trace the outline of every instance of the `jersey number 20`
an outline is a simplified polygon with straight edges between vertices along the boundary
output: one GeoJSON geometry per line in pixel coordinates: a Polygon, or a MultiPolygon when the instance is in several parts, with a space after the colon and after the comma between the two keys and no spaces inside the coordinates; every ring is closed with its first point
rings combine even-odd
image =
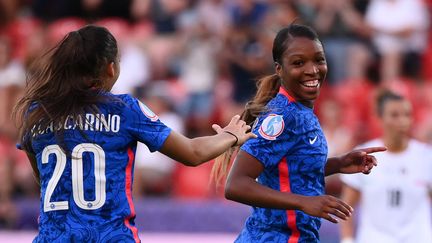
{"type": "MultiPolygon", "coordinates": [[[[86,210],[95,210],[103,206],[106,200],[105,154],[103,150],[98,144],[85,143],[77,145],[72,151],[71,158],[72,180],[73,199],[77,206],[86,210]],[[93,153],[94,159],[95,193],[95,200],[91,201],[85,200],[84,195],[83,166],[83,152],[93,153]]],[[[42,164],[47,164],[49,160],[49,156],[53,153],[56,157],[56,163],[53,174],[48,183],[45,193],[43,206],[45,212],[59,210],[65,210],[69,209],[68,201],[60,201],[52,202],[51,197],[65,169],[67,159],[66,155],[58,145],[49,145],[42,151],[42,164]]]]}

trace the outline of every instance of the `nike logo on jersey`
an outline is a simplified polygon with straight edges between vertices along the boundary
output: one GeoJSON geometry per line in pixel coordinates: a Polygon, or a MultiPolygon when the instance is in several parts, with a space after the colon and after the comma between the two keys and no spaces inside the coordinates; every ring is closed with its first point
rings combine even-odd
{"type": "Polygon", "coordinates": [[[309,143],[312,145],[316,142],[317,138],[317,137],[316,135],[313,139],[309,138],[309,143]]]}

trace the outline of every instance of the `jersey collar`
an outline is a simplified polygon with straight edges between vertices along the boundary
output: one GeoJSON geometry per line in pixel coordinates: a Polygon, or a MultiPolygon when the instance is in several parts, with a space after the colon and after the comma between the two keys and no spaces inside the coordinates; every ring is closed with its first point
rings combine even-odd
{"type": "Polygon", "coordinates": [[[286,90],[286,89],[281,86],[279,89],[279,94],[281,94],[285,96],[289,101],[290,102],[295,102],[296,100],[291,96],[289,94],[286,90]]]}

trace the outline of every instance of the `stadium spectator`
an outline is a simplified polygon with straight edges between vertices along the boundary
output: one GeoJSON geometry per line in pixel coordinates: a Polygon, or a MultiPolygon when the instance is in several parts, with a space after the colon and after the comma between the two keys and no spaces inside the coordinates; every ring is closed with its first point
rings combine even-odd
{"type": "Polygon", "coordinates": [[[0,134],[8,136],[12,140],[16,138],[16,129],[10,118],[10,115],[13,107],[20,95],[25,83],[25,70],[23,65],[17,60],[12,57],[13,49],[12,50],[11,40],[6,36],[0,36],[0,134]]]}
{"type": "Polygon", "coordinates": [[[211,121],[211,117],[214,111],[214,100],[213,91],[218,75],[218,54],[222,48],[221,40],[214,37],[204,23],[199,20],[194,18],[191,23],[184,26],[185,31],[183,31],[179,50],[180,66],[179,82],[184,89],[186,97],[182,105],[179,106],[183,118],[189,126],[189,130],[194,134],[198,135],[209,134],[208,125],[211,121]]]}
{"type": "MultiPolygon", "coordinates": [[[[240,148],[227,179],[225,190],[225,198],[253,206],[253,213],[247,220],[236,242],[288,242],[292,241],[309,242],[319,242],[318,232],[321,223],[319,218],[324,218],[335,224],[339,221],[335,218],[346,219],[352,214],[352,208],[344,202],[335,197],[324,194],[324,177],[337,173],[369,173],[376,162],[375,158],[368,153],[386,150],[382,147],[369,148],[350,152],[340,157],[327,158],[327,143],[316,116],[313,112],[314,101],[318,98],[320,87],[327,73],[327,66],[323,47],[316,34],[310,27],[294,24],[280,30],[275,37],[272,51],[275,68],[275,74],[261,78],[255,98],[248,103],[242,116],[248,124],[254,123],[253,131],[260,135],[253,141],[248,141],[240,148]]],[[[216,180],[224,175],[231,156],[227,151],[224,157],[220,157],[214,167],[216,180]]]]}
{"type": "Polygon", "coordinates": [[[372,0],[367,10],[365,18],[366,22],[372,30],[372,41],[377,49],[381,59],[380,66],[380,79],[383,83],[392,82],[400,78],[402,71],[403,63],[407,63],[411,65],[404,68],[415,68],[411,72],[417,73],[420,72],[420,62],[421,54],[424,50],[427,44],[429,21],[429,15],[425,3],[421,0],[372,0]],[[407,57],[408,61],[404,61],[407,57]]]}
{"type": "Polygon", "coordinates": [[[20,128],[20,146],[27,154],[38,182],[41,187],[41,200],[39,224],[39,232],[34,242],[57,241],[114,241],[139,242],[138,232],[134,222],[135,210],[132,201],[132,188],[134,160],[136,148],[138,141],[145,143],[150,151],[160,151],[175,160],[190,166],[197,166],[219,155],[232,146],[241,144],[256,135],[246,131],[251,129],[236,115],[224,129],[217,125],[213,125],[216,135],[190,139],[172,130],[162,123],[154,113],[145,105],[129,95],[115,95],[109,92],[119,76],[119,54],[116,40],[106,28],[89,25],[78,30],[70,32],[56,47],[50,50],[29,75],[24,96],[18,103],[15,110],[20,128]]]}
{"type": "MultiPolygon", "coordinates": [[[[329,75],[328,80],[330,84],[336,84],[345,81],[351,74],[347,72],[352,70],[348,69],[351,58],[358,57],[358,54],[368,53],[369,49],[366,41],[369,34],[369,31],[363,19],[363,15],[354,3],[354,0],[326,0],[318,1],[316,8],[316,12],[312,21],[326,48],[326,55],[329,65],[329,75]]],[[[356,67],[361,70],[366,70],[370,63],[355,62],[356,67]]]]}
{"type": "Polygon", "coordinates": [[[388,151],[375,155],[380,164],[367,178],[357,175],[342,175],[343,187],[341,199],[356,208],[361,208],[357,214],[359,221],[354,216],[341,224],[341,238],[343,243],[364,242],[372,243],[409,242],[432,242],[431,196],[432,184],[432,147],[411,138],[410,133],[413,124],[412,107],[407,99],[395,93],[388,91],[384,91],[377,97],[377,111],[383,131],[383,135],[364,144],[358,146],[358,148],[373,146],[386,146],[388,151]],[[356,233],[354,222],[358,221],[358,225],[356,233]]]}
{"type": "MultiPolygon", "coordinates": [[[[170,195],[173,185],[173,178],[176,167],[176,161],[158,152],[151,153],[145,145],[146,144],[138,143],[135,161],[134,194],[138,197],[145,195],[156,196],[170,195]]],[[[181,133],[185,133],[185,125],[181,116],[174,112],[174,101],[169,91],[170,90],[168,81],[156,81],[140,88],[137,97],[151,109],[159,118],[163,123],[175,131],[181,133]]]]}
{"type": "Polygon", "coordinates": [[[232,22],[229,15],[228,10],[228,4],[223,0],[203,0],[198,2],[197,8],[197,12],[198,18],[213,35],[218,38],[223,39],[227,34],[228,29],[231,27],[232,22]]]}

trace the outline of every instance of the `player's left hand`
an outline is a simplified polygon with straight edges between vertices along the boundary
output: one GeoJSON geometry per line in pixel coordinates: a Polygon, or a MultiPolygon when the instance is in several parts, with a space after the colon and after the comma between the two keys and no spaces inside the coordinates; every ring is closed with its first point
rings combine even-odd
{"type": "Polygon", "coordinates": [[[368,148],[354,150],[340,157],[340,168],[339,172],[342,173],[349,174],[362,172],[364,174],[369,174],[374,166],[377,166],[377,160],[373,155],[369,155],[372,153],[385,151],[388,149],[385,147],[370,147],[368,148]]]}

